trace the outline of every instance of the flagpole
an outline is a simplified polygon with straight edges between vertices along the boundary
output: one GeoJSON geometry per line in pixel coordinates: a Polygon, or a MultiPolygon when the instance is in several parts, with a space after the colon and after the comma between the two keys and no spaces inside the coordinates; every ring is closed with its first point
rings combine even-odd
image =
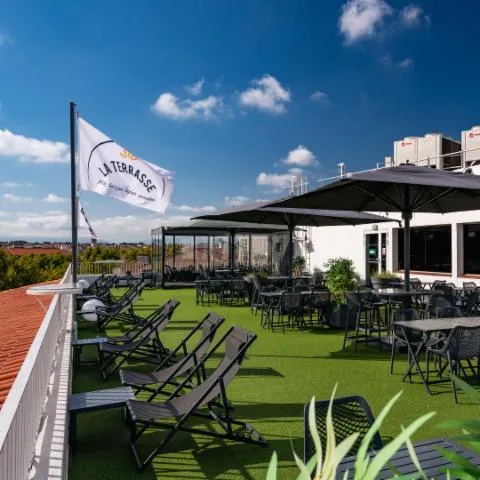
{"type": "Polygon", "coordinates": [[[78,244],[77,235],[77,225],[76,190],[76,174],[75,157],[76,149],[75,151],[76,141],[75,129],[76,113],[76,104],[71,101],[69,105],[70,111],[70,155],[71,177],[71,226],[72,248],[72,282],[76,284],[77,276],[77,248],[78,244]]]}

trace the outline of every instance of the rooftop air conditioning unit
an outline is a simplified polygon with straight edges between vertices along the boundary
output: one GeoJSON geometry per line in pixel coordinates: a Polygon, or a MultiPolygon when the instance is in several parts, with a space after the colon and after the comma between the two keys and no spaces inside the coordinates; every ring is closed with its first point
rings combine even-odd
{"type": "Polygon", "coordinates": [[[467,167],[476,161],[480,160],[480,126],[474,126],[469,130],[462,131],[462,137],[463,162],[463,166],[467,167]]]}
{"type": "Polygon", "coordinates": [[[446,169],[459,168],[462,166],[461,161],[461,154],[455,155],[448,155],[452,153],[460,152],[461,148],[461,143],[440,133],[428,133],[423,137],[406,137],[402,140],[394,141],[394,164],[396,165],[408,163],[412,163],[421,166],[429,166],[433,168],[446,169]]]}

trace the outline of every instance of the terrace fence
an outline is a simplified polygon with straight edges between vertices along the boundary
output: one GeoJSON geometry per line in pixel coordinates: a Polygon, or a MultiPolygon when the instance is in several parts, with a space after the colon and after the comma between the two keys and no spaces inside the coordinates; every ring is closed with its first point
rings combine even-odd
{"type": "MultiPolygon", "coordinates": [[[[51,380],[56,358],[67,350],[63,346],[70,338],[74,312],[74,297],[70,295],[55,295],[53,298],[25,359],[0,412],[0,478],[5,480],[28,479],[35,456],[35,448],[41,425],[45,423],[47,399],[56,394],[56,403],[60,406],[61,416],[57,413],[56,425],[59,418],[63,418],[63,425],[67,414],[67,403],[69,376],[69,352],[67,357],[66,377],[56,386],[57,392],[52,392],[51,380]]],[[[66,478],[68,456],[66,438],[67,433],[64,424],[60,431],[64,438],[58,438],[58,444],[62,450],[56,452],[56,463],[59,468],[54,469],[58,474],[50,478],[66,478]]],[[[71,267],[70,265],[60,283],[67,283],[71,281],[71,267]]]]}

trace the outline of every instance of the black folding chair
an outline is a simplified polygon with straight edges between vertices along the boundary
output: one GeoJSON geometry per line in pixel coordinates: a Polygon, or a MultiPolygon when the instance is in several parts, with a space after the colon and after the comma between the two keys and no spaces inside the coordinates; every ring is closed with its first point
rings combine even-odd
{"type": "Polygon", "coordinates": [[[144,284],[140,282],[130,288],[124,296],[116,303],[114,305],[102,307],[96,307],[94,312],[97,317],[97,330],[100,330],[104,328],[114,319],[132,323],[142,323],[144,319],[134,314],[133,302],[142,295],[141,294],[144,288],[144,284]]]}
{"type": "Polygon", "coordinates": [[[203,363],[190,373],[168,398],[164,403],[159,404],[133,400],[127,401],[127,409],[130,419],[130,444],[137,468],[142,472],[159,453],[163,452],[174,435],[181,431],[189,433],[210,436],[216,438],[232,440],[265,446],[267,442],[249,425],[233,417],[232,409],[227,396],[226,388],[237,374],[247,351],[256,339],[256,335],[239,327],[233,326],[228,331],[206,355],[203,363]],[[203,364],[216,353],[221,345],[224,345],[224,354],[216,369],[201,384],[182,395],[178,395],[203,364]],[[137,451],[137,441],[149,428],[162,429],[169,431],[165,436],[146,458],[142,459],[137,451]],[[220,431],[212,428],[207,424],[204,428],[197,422],[189,422],[193,416],[205,420],[214,421],[220,427],[220,431]]]}
{"type": "MultiPolygon", "coordinates": [[[[374,418],[370,408],[366,400],[359,396],[349,396],[341,398],[335,398],[332,403],[332,416],[335,433],[335,437],[337,445],[354,433],[360,433],[349,454],[352,455],[356,454],[364,437],[374,422],[374,418]]],[[[326,451],[327,436],[326,421],[330,400],[315,402],[315,410],[316,416],[315,421],[323,452],[326,451]]],[[[315,448],[309,428],[309,403],[304,406],[304,462],[307,463],[315,453],[315,448]]],[[[370,445],[370,449],[379,450],[383,447],[383,443],[379,433],[376,432],[370,445]]]]}
{"type": "MultiPolygon", "coordinates": [[[[165,359],[157,366],[153,372],[147,373],[125,370],[120,370],[120,377],[123,385],[134,387],[136,395],[141,390],[151,392],[148,402],[152,400],[160,393],[164,393],[164,390],[167,385],[178,385],[177,378],[187,374],[203,362],[203,358],[205,357],[219,327],[225,319],[213,313],[209,313],[202,321],[197,324],[179,344],[175,349],[171,350],[165,359]],[[187,349],[187,342],[199,331],[203,332],[201,336],[189,353],[187,349]],[[176,360],[176,355],[183,350],[184,356],[176,360]],[[153,387],[150,385],[158,385],[153,387]]],[[[197,382],[199,385],[205,377],[205,371],[197,371],[197,382]]]]}
{"type": "Polygon", "coordinates": [[[133,342],[126,342],[122,344],[114,343],[101,343],[99,349],[99,356],[102,378],[105,380],[113,373],[119,369],[121,365],[131,358],[141,360],[147,363],[157,363],[163,358],[167,356],[169,352],[164,346],[159,337],[160,332],[164,330],[170,321],[173,314],[180,302],[176,301],[172,301],[164,311],[163,315],[150,324],[143,327],[133,342]]]}

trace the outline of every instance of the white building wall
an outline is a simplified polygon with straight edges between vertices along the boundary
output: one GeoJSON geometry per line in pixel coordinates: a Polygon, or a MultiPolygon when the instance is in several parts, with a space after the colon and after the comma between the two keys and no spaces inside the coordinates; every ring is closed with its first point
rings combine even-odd
{"type": "MultiPolygon", "coordinates": [[[[366,252],[365,237],[367,233],[387,233],[387,271],[397,271],[397,235],[392,235],[399,226],[398,222],[377,223],[378,231],[372,224],[359,226],[321,227],[312,229],[312,242],[315,250],[311,254],[311,268],[325,269],[324,263],[329,259],[336,257],[344,257],[352,259],[361,277],[365,278],[367,265],[366,260],[366,252]]],[[[412,273],[412,276],[427,282],[437,279],[443,279],[451,281],[460,286],[463,281],[472,280],[472,275],[465,277],[463,273],[463,223],[480,223],[480,211],[473,211],[444,214],[415,213],[411,222],[411,227],[442,225],[452,225],[452,274],[432,273],[424,274],[412,273]]],[[[395,218],[400,219],[400,214],[389,214],[389,218],[395,218]]],[[[478,276],[478,283],[480,286],[480,276],[478,276]]]]}

